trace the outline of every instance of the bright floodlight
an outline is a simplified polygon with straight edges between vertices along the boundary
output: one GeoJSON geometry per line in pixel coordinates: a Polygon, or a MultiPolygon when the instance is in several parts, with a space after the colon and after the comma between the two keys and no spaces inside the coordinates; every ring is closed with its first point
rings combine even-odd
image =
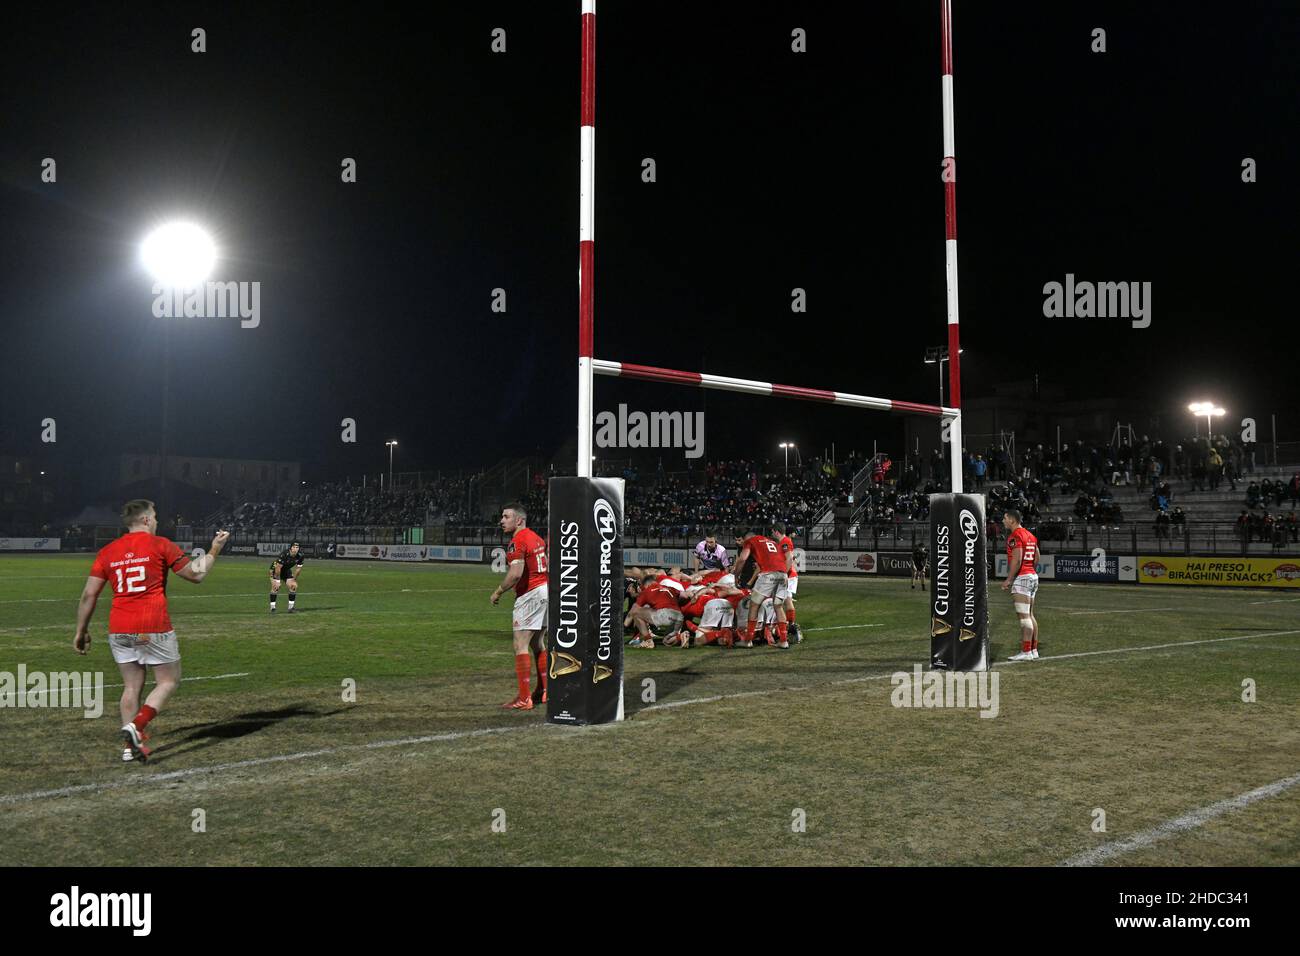
{"type": "Polygon", "coordinates": [[[216,251],[212,240],[202,229],[192,223],[179,222],[162,225],[148,235],[142,244],[141,256],[144,266],[161,285],[173,288],[193,288],[208,278],[215,263],[216,251]]]}

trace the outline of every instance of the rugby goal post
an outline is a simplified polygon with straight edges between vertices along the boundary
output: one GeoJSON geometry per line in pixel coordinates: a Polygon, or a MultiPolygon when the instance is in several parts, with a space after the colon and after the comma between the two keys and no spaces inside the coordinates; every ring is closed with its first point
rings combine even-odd
{"type": "Polygon", "coordinates": [[[939,417],[945,421],[950,451],[951,492],[962,492],[960,358],[955,199],[956,171],[951,26],[951,0],[939,0],[941,17],[941,76],[943,131],[942,179],[944,190],[945,245],[950,405],[945,407],[890,400],[823,389],[778,385],[703,373],[686,372],[594,359],[595,97],[596,0],[581,0],[581,64],[579,217],[579,299],[577,473],[579,477],[592,477],[594,421],[594,373],[847,405],[882,411],[902,411],[939,417]]]}
{"type": "MultiPolygon", "coordinates": [[[[547,719],[551,722],[578,724],[622,719],[622,613],[607,632],[609,592],[622,573],[623,480],[593,478],[594,380],[596,374],[942,418],[949,447],[951,498],[962,493],[960,358],[957,279],[955,196],[956,171],[950,0],[940,0],[943,134],[942,181],[944,186],[945,250],[948,332],[950,406],[943,407],[810,387],[796,386],[596,359],[594,355],[595,76],[596,1],[581,0],[581,62],[579,216],[579,314],[577,444],[577,478],[551,479],[549,521],[552,578],[557,581],[550,594],[551,676],[547,719]]],[[[937,623],[932,623],[932,642],[940,640],[937,623]]],[[[982,520],[978,528],[983,548],[982,520]]]]}

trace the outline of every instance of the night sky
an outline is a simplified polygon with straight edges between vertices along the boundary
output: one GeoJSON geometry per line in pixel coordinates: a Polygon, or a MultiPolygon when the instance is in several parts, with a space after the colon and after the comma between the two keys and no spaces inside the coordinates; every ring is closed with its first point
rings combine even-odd
{"type": "MultiPolygon", "coordinates": [[[[300,460],[313,481],[386,468],[385,439],[399,439],[397,469],[479,467],[508,454],[552,453],[575,431],[578,213],[579,3],[430,4],[424,11],[311,5],[23,6],[0,34],[0,315],[4,324],[0,451],[62,466],[159,445],[165,323],[171,322],[172,452],[300,460]],[[173,217],[210,227],[222,254],[213,278],[261,282],[261,326],[244,330],[236,319],[156,319],[137,250],[148,228],[173,217]],[[56,418],[58,446],[41,445],[40,421],[56,418]],[[358,443],[340,442],[342,418],[357,419],[358,443]],[[358,182],[340,182],[342,158],[357,158],[358,182]],[[207,29],[207,53],[189,52],[194,26],[207,29]],[[43,158],[56,159],[58,183],[40,182],[43,158]],[[507,290],[508,313],[490,311],[496,287],[507,290]],[[490,51],[495,27],[506,30],[507,53],[490,51]]],[[[953,2],[960,283],[965,397],[1036,373],[1074,397],[1135,396],[1172,412],[1208,395],[1237,415],[1278,416],[1280,439],[1300,439],[1296,298],[1299,6],[1292,0],[1194,4],[953,2]],[[1152,322],[1043,318],[1043,285],[1069,273],[1086,280],[1152,282],[1152,322]],[[1258,183],[1241,182],[1242,158],[1257,160],[1258,183]],[[1107,52],[1091,53],[1093,28],[1106,29],[1107,52]]],[[[946,339],[938,2],[920,0],[849,4],[713,3],[688,6],[603,0],[597,16],[596,355],[602,357],[934,403],[936,379],[921,353],[946,339]],[[791,315],[792,288],[807,290],[808,314],[791,315]],[[807,30],[808,53],[790,52],[793,28],[807,30]],[[641,182],[643,158],[655,158],[658,182],[641,182]]],[[[899,419],[714,393],[707,396],[709,455],[779,455],[774,441],[792,437],[805,448],[898,442],[899,419]]],[[[703,392],[597,379],[597,408],[705,409],[703,392]]]]}

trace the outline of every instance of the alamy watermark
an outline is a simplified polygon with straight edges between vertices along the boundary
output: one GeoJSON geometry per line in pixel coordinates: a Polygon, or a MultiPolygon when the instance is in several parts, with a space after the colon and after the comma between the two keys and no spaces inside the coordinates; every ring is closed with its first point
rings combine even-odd
{"type": "Polygon", "coordinates": [[[154,298],[152,307],[153,315],[159,318],[219,318],[238,317],[242,328],[256,328],[260,323],[260,281],[243,282],[210,280],[190,288],[173,287],[155,283],[152,288],[154,298]]]}
{"type": "Polygon", "coordinates": [[[25,665],[20,664],[16,673],[0,670],[0,708],[19,708],[38,709],[55,707],[81,709],[87,719],[96,719],[103,714],[104,676],[102,672],[56,672],[28,671],[25,665]]]}
{"type": "Polygon", "coordinates": [[[1048,318],[1129,318],[1133,328],[1148,328],[1151,323],[1151,282],[1106,282],[1076,281],[1073,273],[1066,273],[1065,282],[1049,281],[1043,285],[1044,300],[1043,315],[1048,318]]]}
{"type": "Polygon", "coordinates": [[[981,718],[995,718],[1000,711],[999,673],[994,671],[965,672],[925,670],[918,663],[911,672],[901,671],[892,674],[891,704],[896,708],[962,708],[979,709],[981,718]]]}
{"type": "Polygon", "coordinates": [[[686,459],[698,459],[704,455],[704,412],[655,412],[629,411],[627,404],[619,404],[617,413],[608,410],[599,412],[595,417],[595,444],[601,448],[684,448],[686,459]]]}

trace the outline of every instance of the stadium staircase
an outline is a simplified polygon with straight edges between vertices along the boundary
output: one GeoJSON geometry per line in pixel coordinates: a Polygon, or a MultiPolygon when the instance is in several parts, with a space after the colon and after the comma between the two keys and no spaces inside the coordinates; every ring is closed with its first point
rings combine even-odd
{"type": "MultiPolygon", "coordinates": [[[[838,539],[838,533],[835,526],[835,513],[836,499],[832,498],[828,507],[812,526],[810,533],[810,547],[828,546],[831,542],[838,539]]],[[[870,459],[853,477],[851,489],[852,500],[857,504],[849,525],[855,529],[865,506],[863,501],[870,483],[875,459],[870,459]]],[[[849,536],[854,536],[857,532],[851,531],[849,536]]]]}

